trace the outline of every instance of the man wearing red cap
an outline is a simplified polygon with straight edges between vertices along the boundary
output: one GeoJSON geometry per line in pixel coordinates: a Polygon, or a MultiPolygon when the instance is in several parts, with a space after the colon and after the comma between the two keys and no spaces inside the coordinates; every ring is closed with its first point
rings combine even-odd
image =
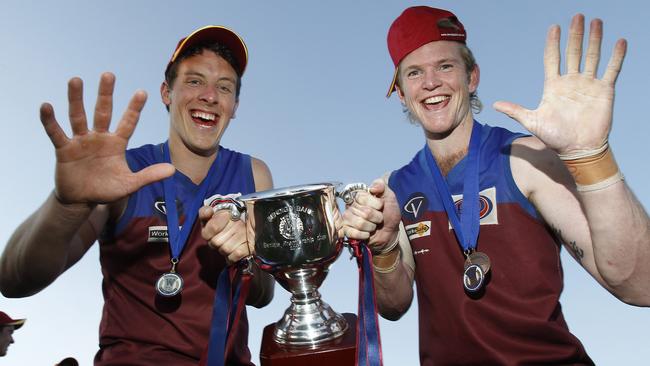
{"type": "Polygon", "coordinates": [[[0,358],[6,355],[10,344],[14,343],[13,334],[14,331],[22,327],[26,319],[13,319],[4,312],[0,311],[0,358]]]}
{"type": "MultiPolygon", "coordinates": [[[[237,195],[273,188],[271,174],[263,161],[220,146],[220,140],[237,108],[242,76],[246,67],[248,54],[243,40],[233,31],[221,26],[208,26],[197,30],[179,42],[167,66],[160,93],[171,119],[168,142],[126,150],[127,143],[133,132],[146,98],[144,91],[135,92],[114,133],[109,131],[115,77],[108,72],[101,77],[92,128],[88,128],[82,98],[82,81],[77,78],[70,80],[68,87],[70,118],[73,136],[67,137],[55,118],[52,105],[41,106],[41,121],[56,150],[56,182],[54,191],[40,209],[18,228],[7,245],[0,263],[0,288],[5,296],[15,297],[28,296],[40,291],[81,258],[95,241],[99,240],[105,302],[100,327],[100,349],[95,358],[95,365],[196,365],[207,346],[217,277],[223,268],[250,254],[252,249],[247,242],[243,223],[230,221],[228,212],[214,214],[209,204],[237,195]]],[[[247,346],[248,327],[245,312],[238,324],[232,327],[232,345],[227,364],[250,364],[250,353],[247,346]]],[[[258,307],[268,304],[273,294],[273,281],[269,275],[254,268],[255,274],[247,302],[258,307]]]]}
{"type": "Polygon", "coordinates": [[[602,21],[592,20],[584,67],[580,72],[584,21],[583,15],[574,16],[569,31],[566,75],[560,75],[559,26],[549,28],[544,59],[546,77],[542,101],[536,110],[527,110],[513,103],[497,102],[495,108],[518,121],[535,136],[527,136],[476,122],[473,115],[482,108],[476,94],[481,73],[466,43],[467,34],[464,25],[450,11],[420,6],[406,9],[391,25],[388,35],[388,48],[396,68],[388,95],[395,91],[412,121],[421,125],[427,142],[410,163],[372,184],[369,193],[360,193],[344,214],[345,233],[350,238],[367,239],[374,255],[376,293],[380,314],[389,319],[398,319],[411,305],[415,280],[418,296],[420,359],[422,364],[593,364],[579,340],[569,332],[559,302],[563,281],[559,258],[560,243],[604,287],[627,304],[650,306],[650,239],[647,235],[650,219],[625,182],[607,143],[612,121],[614,85],[626,51],[626,42],[619,39],[602,79],[596,77],[602,34],[602,21]]]}

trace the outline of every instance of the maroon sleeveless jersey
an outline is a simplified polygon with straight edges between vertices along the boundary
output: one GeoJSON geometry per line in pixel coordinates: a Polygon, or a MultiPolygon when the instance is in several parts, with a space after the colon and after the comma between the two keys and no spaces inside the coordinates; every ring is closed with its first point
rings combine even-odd
{"type": "MultiPolygon", "coordinates": [[[[197,219],[175,270],[185,280],[181,294],[171,297],[158,295],[156,288],[157,279],[171,269],[169,244],[167,238],[164,194],[162,182],[158,182],[144,187],[130,196],[125,212],[119,221],[107,227],[100,240],[100,260],[102,265],[104,305],[100,329],[100,349],[95,358],[95,365],[197,365],[208,344],[215,290],[219,273],[225,266],[225,260],[217,251],[210,248],[200,234],[201,226],[197,219]]],[[[238,193],[246,194],[255,191],[249,156],[220,147],[217,159],[217,178],[210,184],[207,195],[238,193]]],[[[235,335],[236,340],[227,363],[231,365],[250,365],[250,355],[247,345],[248,327],[245,311],[235,335]]],[[[132,170],[137,171],[148,165],[161,162],[157,150],[160,146],[147,145],[127,152],[127,160],[132,170]]],[[[183,224],[187,208],[179,203],[195,195],[197,185],[177,171],[174,178],[180,223],[183,224]]]]}
{"type": "MultiPolygon", "coordinates": [[[[431,154],[426,145],[411,162],[391,175],[389,184],[396,194],[400,203],[403,222],[409,236],[416,266],[415,278],[418,297],[420,357],[422,365],[468,365],[593,364],[579,340],[570,333],[563,317],[559,300],[563,285],[563,275],[560,260],[560,246],[530,203],[517,188],[511,173],[509,161],[510,144],[517,135],[503,129],[483,126],[479,169],[480,213],[481,221],[477,250],[486,253],[491,260],[492,266],[482,292],[472,295],[465,291],[463,285],[464,255],[452,229],[428,169],[426,154],[431,154]]],[[[462,196],[466,160],[461,160],[445,178],[456,203],[462,196]]]]}

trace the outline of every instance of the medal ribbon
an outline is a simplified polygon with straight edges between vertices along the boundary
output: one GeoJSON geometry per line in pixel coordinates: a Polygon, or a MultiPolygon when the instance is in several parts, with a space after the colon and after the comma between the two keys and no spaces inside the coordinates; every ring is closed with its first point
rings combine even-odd
{"type": "Polygon", "coordinates": [[[217,288],[215,296],[208,348],[208,352],[207,365],[214,366],[223,366],[225,363],[225,353],[228,324],[230,316],[231,288],[231,282],[229,272],[230,267],[226,267],[221,272],[218,279],[217,288]]]}
{"type": "Polygon", "coordinates": [[[241,261],[237,263],[241,267],[239,271],[231,271],[231,283],[237,279],[233,277],[239,274],[239,281],[232,299],[236,300],[234,308],[231,304],[231,309],[229,313],[229,325],[227,333],[226,351],[226,355],[231,351],[234,339],[234,335],[236,332],[241,315],[245,307],[249,291],[252,278],[252,273],[243,273],[243,267],[247,266],[247,261],[241,261]]]}
{"type": "MultiPolygon", "coordinates": [[[[239,271],[238,265],[246,262],[240,261],[238,264],[232,265],[223,269],[219,276],[215,297],[212,318],[209,341],[207,352],[207,365],[212,366],[224,366],[226,359],[228,353],[232,347],[233,339],[232,337],[235,333],[242,313],[245,306],[245,302],[250,288],[251,275],[243,273],[237,282],[239,271]],[[233,292],[233,283],[238,283],[235,287],[233,292]]],[[[203,364],[204,357],[200,365],[203,364]]]]}
{"type": "Polygon", "coordinates": [[[372,255],[368,248],[366,243],[356,240],[350,240],[349,242],[357,261],[359,269],[359,302],[358,307],[357,340],[356,365],[365,366],[379,366],[383,365],[383,359],[381,349],[381,343],[375,295],[372,261],[372,255]]]}
{"type": "Polygon", "coordinates": [[[456,209],[447,183],[442,175],[438,166],[430,150],[426,154],[427,162],[430,168],[427,172],[434,181],[438,193],[455,233],[456,237],[464,252],[467,252],[476,248],[480,221],[479,212],[480,208],[479,203],[479,164],[481,131],[482,127],[478,122],[473,122],[473,124],[464,176],[462,204],[460,206],[460,219],[456,209]]]}
{"type": "MultiPolygon", "coordinates": [[[[217,170],[219,155],[217,155],[206,176],[200,184],[196,193],[189,203],[186,213],[186,218],[184,222],[183,227],[179,229],[179,221],[176,204],[176,187],[173,180],[174,175],[163,180],[168,235],[172,259],[178,261],[184,247],[191,231],[199,209],[207,193],[210,182],[212,182],[217,170]]],[[[163,153],[163,161],[171,164],[171,159],[169,149],[168,142],[165,142],[162,147],[163,153]]]]}

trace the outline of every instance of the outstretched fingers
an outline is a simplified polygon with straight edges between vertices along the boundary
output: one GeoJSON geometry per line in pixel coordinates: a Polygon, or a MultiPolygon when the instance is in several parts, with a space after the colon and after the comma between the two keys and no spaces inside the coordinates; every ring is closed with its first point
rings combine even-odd
{"type": "Polygon", "coordinates": [[[598,65],[600,60],[601,46],[603,31],[602,19],[593,19],[590,23],[590,28],[588,46],[585,59],[584,70],[585,75],[595,78],[597,73],[598,65]]]}
{"type": "Polygon", "coordinates": [[[547,32],[547,37],[544,52],[544,65],[545,79],[551,79],[560,76],[560,27],[557,25],[552,25],[547,32]]]}
{"type": "Polygon", "coordinates": [[[624,39],[619,39],[616,43],[615,47],[604,74],[602,80],[610,84],[610,85],[614,85],[622,67],[625,56],[627,49],[627,41],[624,39]]]}
{"type": "Polygon", "coordinates": [[[43,126],[48,136],[56,149],[63,147],[69,140],[65,133],[60,126],[55,117],[54,110],[51,104],[47,103],[43,103],[40,108],[40,119],[43,126]]]}
{"type": "Polygon", "coordinates": [[[576,14],[572,19],[569,32],[568,40],[566,48],[566,70],[567,74],[572,74],[579,73],[582,54],[582,45],[584,34],[584,14],[576,14]]]}
{"type": "Polygon", "coordinates": [[[74,77],[68,83],[68,90],[69,118],[73,135],[84,135],[88,132],[86,115],[83,100],[83,83],[81,79],[77,77],[74,77]]]}
{"type": "Polygon", "coordinates": [[[140,188],[148,184],[162,180],[173,175],[175,171],[174,165],[167,163],[159,163],[147,167],[133,174],[134,179],[131,187],[128,188],[129,192],[134,192],[140,188]]]}
{"type": "Polygon", "coordinates": [[[97,100],[95,106],[93,122],[93,129],[97,132],[108,132],[109,127],[112,116],[113,100],[113,96],[115,81],[115,77],[112,73],[106,72],[101,75],[98,90],[97,100]]]}
{"type": "Polygon", "coordinates": [[[536,122],[533,111],[532,111],[512,102],[498,101],[493,104],[494,109],[500,112],[505,114],[509,117],[515,120],[528,130],[534,133],[535,129],[535,122],[536,122]]]}
{"type": "Polygon", "coordinates": [[[139,89],[132,97],[119,123],[115,132],[117,135],[127,140],[132,136],[140,116],[142,110],[146,102],[147,98],[147,93],[139,89]]]}

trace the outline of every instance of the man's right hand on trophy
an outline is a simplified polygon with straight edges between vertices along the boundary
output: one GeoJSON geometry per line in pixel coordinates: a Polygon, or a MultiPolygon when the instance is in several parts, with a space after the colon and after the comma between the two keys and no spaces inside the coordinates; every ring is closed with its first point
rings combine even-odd
{"type": "Polygon", "coordinates": [[[109,203],[127,196],[146,184],[171,176],[174,172],[174,167],[170,164],[154,164],[134,174],[130,169],[124,156],[128,141],[134,130],[147,97],[145,91],[137,91],[131,99],[114,133],[108,131],[112,115],[115,75],[106,72],[101,76],[93,120],[92,129],[88,129],[87,118],[83,102],[83,84],[81,78],[72,78],[68,84],[69,115],[72,137],[67,136],[56,119],[52,105],[45,102],[40,109],[40,118],[44,128],[55,148],[56,157],[55,192],[57,199],[64,204],[81,203],[109,203]]]}
{"type": "Polygon", "coordinates": [[[245,221],[240,219],[236,220],[231,220],[231,214],[229,210],[215,210],[209,206],[204,206],[199,211],[199,218],[202,224],[201,235],[213,249],[217,250],[225,258],[228,265],[254,254],[254,249],[253,245],[248,243],[246,233],[246,228],[245,221]]]}
{"type": "Polygon", "coordinates": [[[354,202],[348,206],[343,214],[343,226],[344,234],[350,239],[367,240],[370,249],[374,252],[380,252],[385,248],[396,240],[399,230],[399,225],[401,218],[399,207],[395,194],[382,179],[376,179],[372,184],[367,191],[359,191],[355,193],[354,202]]]}

